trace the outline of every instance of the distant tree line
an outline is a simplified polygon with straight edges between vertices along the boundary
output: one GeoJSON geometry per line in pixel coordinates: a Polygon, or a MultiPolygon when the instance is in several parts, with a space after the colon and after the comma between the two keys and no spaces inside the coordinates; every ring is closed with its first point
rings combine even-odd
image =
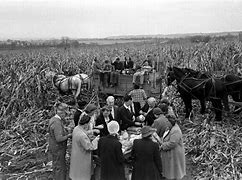
{"type": "Polygon", "coordinates": [[[58,47],[62,48],[79,47],[84,47],[88,46],[97,45],[96,43],[92,43],[88,44],[84,43],[81,43],[77,40],[71,40],[68,38],[63,38],[60,40],[55,40],[37,41],[29,41],[13,40],[9,39],[6,41],[0,41],[0,50],[15,49],[33,48],[46,47],[58,47]]]}

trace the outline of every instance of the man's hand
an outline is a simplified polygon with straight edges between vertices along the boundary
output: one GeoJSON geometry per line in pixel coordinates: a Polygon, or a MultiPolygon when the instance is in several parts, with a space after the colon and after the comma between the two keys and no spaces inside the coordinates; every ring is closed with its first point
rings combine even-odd
{"type": "Polygon", "coordinates": [[[100,130],[98,129],[94,129],[92,130],[94,134],[95,133],[99,134],[100,132],[100,130]]]}
{"type": "Polygon", "coordinates": [[[67,138],[71,138],[72,136],[71,132],[70,134],[67,135],[67,138]]]}
{"type": "Polygon", "coordinates": [[[104,125],[97,125],[99,126],[95,126],[95,128],[99,129],[103,129],[104,127],[104,125]]]}
{"type": "Polygon", "coordinates": [[[139,122],[135,122],[135,125],[139,126],[143,125],[139,122]]]}

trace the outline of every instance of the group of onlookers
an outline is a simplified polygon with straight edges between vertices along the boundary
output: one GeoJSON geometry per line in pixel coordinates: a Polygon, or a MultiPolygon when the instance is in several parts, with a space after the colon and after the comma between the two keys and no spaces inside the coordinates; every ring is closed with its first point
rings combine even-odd
{"type": "Polygon", "coordinates": [[[140,180],[145,179],[156,180],[164,178],[171,179],[181,179],[185,174],[185,155],[182,138],[182,133],[177,123],[175,113],[170,105],[168,100],[164,99],[158,104],[154,97],[147,98],[146,94],[142,89],[136,88],[124,97],[124,101],[123,105],[119,107],[115,105],[115,100],[113,96],[107,97],[107,104],[100,109],[99,115],[95,118],[98,110],[97,106],[90,104],[85,107],[82,111],[77,110],[74,116],[75,127],[71,135],[65,131],[64,125],[66,113],[68,109],[67,105],[63,103],[56,103],[56,114],[49,122],[49,148],[52,155],[54,178],[60,180],[66,178],[66,166],[65,159],[67,138],[72,137],[72,144],[69,177],[73,180],[87,180],[94,179],[93,174],[98,173],[95,179],[108,180],[116,179],[125,180],[127,177],[124,169],[126,160],[122,151],[122,145],[119,141],[119,132],[124,131],[133,126],[141,127],[141,133],[142,139],[134,140],[131,155],[131,161],[133,165],[132,176],[132,180],[140,180]],[[93,155],[99,156],[100,164],[93,168],[93,155]],[[140,97],[136,95],[135,90],[139,93],[140,97]]]}
{"type": "Polygon", "coordinates": [[[144,83],[144,75],[149,73],[155,71],[155,64],[151,57],[151,55],[147,55],[147,59],[142,62],[141,65],[137,65],[132,61],[131,57],[126,58],[125,56],[124,61],[121,61],[119,57],[115,57],[117,58],[112,62],[108,60],[105,60],[103,64],[95,57],[92,64],[92,73],[94,74],[98,74],[100,78],[100,81],[104,87],[113,87],[118,85],[119,81],[119,74],[133,74],[133,79],[132,81],[135,85],[136,83],[138,84],[142,87],[144,83]],[[138,80],[137,76],[138,77],[140,78],[138,80]]]}

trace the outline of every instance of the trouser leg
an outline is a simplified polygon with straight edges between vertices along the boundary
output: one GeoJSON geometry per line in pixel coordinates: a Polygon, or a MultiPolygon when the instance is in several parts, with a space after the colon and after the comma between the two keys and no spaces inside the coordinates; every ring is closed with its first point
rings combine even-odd
{"type": "Polygon", "coordinates": [[[62,149],[64,150],[59,150],[55,152],[53,152],[51,153],[53,158],[52,165],[53,163],[53,179],[56,180],[66,180],[66,173],[67,175],[66,168],[66,162],[65,157],[66,153],[66,149],[62,149]]]}

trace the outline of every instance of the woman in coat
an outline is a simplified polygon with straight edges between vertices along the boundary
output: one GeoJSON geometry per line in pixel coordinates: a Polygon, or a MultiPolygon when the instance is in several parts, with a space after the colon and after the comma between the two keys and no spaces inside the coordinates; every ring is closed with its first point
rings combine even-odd
{"type": "Polygon", "coordinates": [[[163,169],[163,176],[167,178],[168,179],[176,179],[174,180],[182,179],[185,174],[186,174],[185,157],[185,152],[183,142],[182,133],[180,128],[176,122],[176,117],[174,116],[167,116],[168,119],[172,125],[171,129],[169,129],[164,133],[163,138],[163,142],[161,146],[162,165],[163,169]]]}
{"type": "Polygon", "coordinates": [[[72,147],[70,163],[70,171],[69,175],[72,180],[90,180],[91,178],[92,162],[91,151],[97,149],[97,143],[99,136],[98,136],[91,142],[90,138],[89,140],[89,135],[94,133],[95,132],[99,132],[99,130],[88,130],[89,126],[90,116],[86,115],[84,115],[79,121],[79,125],[74,128],[72,137],[72,147]]]}
{"type": "Polygon", "coordinates": [[[124,163],[124,159],[125,161],[122,151],[122,146],[118,139],[117,134],[119,130],[119,126],[118,122],[114,121],[112,121],[108,123],[107,127],[110,134],[107,136],[100,139],[98,143],[98,154],[100,158],[101,162],[101,180],[125,180],[124,163]]]}
{"type": "Polygon", "coordinates": [[[151,138],[153,134],[156,130],[148,126],[144,126],[141,130],[142,135],[142,139],[140,139],[134,140],[134,142],[131,155],[134,161],[134,167],[132,175],[132,180],[160,180],[162,176],[162,167],[159,149],[159,145],[157,143],[153,142],[151,138]]]}

